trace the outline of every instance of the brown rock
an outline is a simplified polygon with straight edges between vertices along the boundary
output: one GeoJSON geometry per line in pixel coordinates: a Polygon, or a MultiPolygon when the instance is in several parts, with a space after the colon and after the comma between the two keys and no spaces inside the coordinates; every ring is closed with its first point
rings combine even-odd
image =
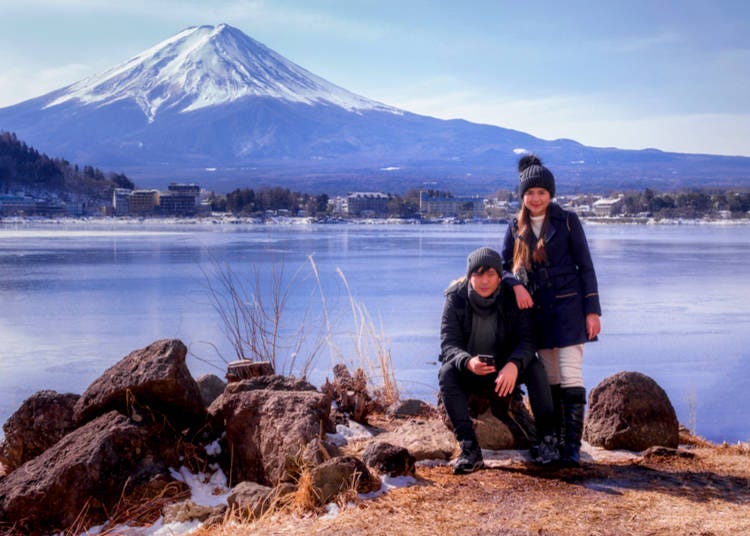
{"type": "Polygon", "coordinates": [[[318,504],[322,505],[328,503],[338,495],[353,488],[358,493],[368,493],[380,489],[381,483],[379,479],[371,474],[362,460],[353,456],[335,457],[314,468],[311,472],[312,484],[318,504]]]}
{"type": "Polygon", "coordinates": [[[164,339],[153,343],[147,347],[133,352],[105,371],[103,375],[92,383],[77,402],[74,411],[74,419],[79,425],[113,409],[130,416],[134,411],[147,413],[154,411],[161,413],[178,429],[186,427],[196,428],[202,425],[206,415],[200,392],[185,363],[187,349],[181,341],[164,339]]]}
{"type": "Polygon", "coordinates": [[[226,389],[228,393],[234,393],[264,389],[268,390],[289,391],[317,391],[317,388],[305,380],[296,378],[278,375],[266,375],[255,378],[245,379],[229,383],[226,389]]]}
{"type": "Polygon", "coordinates": [[[584,429],[584,439],[593,445],[611,449],[621,449],[641,451],[653,446],[678,447],[679,427],[673,406],[663,389],[652,379],[638,372],[620,372],[603,380],[589,395],[589,407],[584,429]]]}
{"type": "Polygon", "coordinates": [[[238,482],[246,480],[268,485],[275,485],[282,481],[293,479],[300,471],[302,453],[310,441],[319,437],[323,431],[332,428],[327,418],[331,403],[323,394],[313,391],[275,391],[262,389],[232,393],[229,389],[208,408],[215,429],[224,429],[226,433],[226,447],[222,450],[231,458],[224,461],[226,471],[231,466],[231,481],[238,482]]]}
{"type": "Polygon", "coordinates": [[[364,452],[363,459],[368,467],[373,467],[379,474],[386,474],[392,477],[406,475],[415,476],[415,457],[411,455],[407,449],[384,442],[380,441],[375,441],[369,443],[364,452]]]}
{"type": "Polygon", "coordinates": [[[157,437],[154,431],[135,424],[126,417],[115,411],[101,416],[67,435],[41,455],[26,463],[0,482],[0,523],[15,524],[25,534],[47,534],[70,527],[85,508],[87,524],[105,521],[107,512],[122,498],[123,492],[147,482],[155,475],[164,471],[165,467],[155,461],[150,440],[157,437]]]}
{"type": "Polygon", "coordinates": [[[37,456],[41,454],[68,433],[74,429],[73,420],[73,408],[80,395],[72,394],[62,394],[49,390],[44,390],[36,393],[23,402],[16,412],[9,418],[3,426],[5,439],[0,448],[0,461],[5,467],[7,472],[11,471],[37,456]]]}

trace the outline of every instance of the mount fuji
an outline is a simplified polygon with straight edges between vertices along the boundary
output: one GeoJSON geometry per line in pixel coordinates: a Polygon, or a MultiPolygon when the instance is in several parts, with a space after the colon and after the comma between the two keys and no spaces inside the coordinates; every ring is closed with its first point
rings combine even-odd
{"type": "Polygon", "coordinates": [[[667,187],[750,183],[750,158],[668,153],[655,150],[633,151],[587,147],[571,140],[546,141],[515,130],[457,120],[444,120],[418,115],[354,94],[302,68],[230,25],[189,27],[144,52],[100,74],[36,98],[0,110],[0,130],[13,131],[21,139],[50,155],[127,173],[139,185],[161,186],[173,180],[190,180],[220,191],[247,185],[284,184],[301,189],[339,192],[354,189],[402,190],[429,182],[431,187],[476,193],[515,187],[514,165],[522,150],[537,152],[556,172],[560,192],[576,190],[594,191],[612,188],[667,187]]]}

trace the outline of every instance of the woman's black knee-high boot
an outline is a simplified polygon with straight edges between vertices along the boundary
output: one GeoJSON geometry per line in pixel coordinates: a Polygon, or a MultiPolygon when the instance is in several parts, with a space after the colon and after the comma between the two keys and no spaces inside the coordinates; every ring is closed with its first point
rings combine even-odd
{"type": "Polygon", "coordinates": [[[586,395],[585,387],[573,387],[571,388],[561,388],[564,410],[565,444],[562,450],[561,464],[571,466],[580,466],[580,454],[581,440],[583,431],[586,395]]]}
{"type": "Polygon", "coordinates": [[[560,384],[550,385],[553,405],[554,431],[557,441],[558,446],[561,451],[565,441],[564,411],[563,407],[562,390],[560,384]]]}

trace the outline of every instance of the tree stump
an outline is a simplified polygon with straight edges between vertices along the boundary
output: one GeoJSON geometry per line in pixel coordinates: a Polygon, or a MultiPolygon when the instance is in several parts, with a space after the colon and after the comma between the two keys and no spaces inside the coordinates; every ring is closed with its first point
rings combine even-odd
{"type": "Polygon", "coordinates": [[[226,377],[228,382],[234,382],[246,379],[275,374],[274,368],[270,361],[253,361],[245,359],[231,362],[229,362],[226,377]]]}

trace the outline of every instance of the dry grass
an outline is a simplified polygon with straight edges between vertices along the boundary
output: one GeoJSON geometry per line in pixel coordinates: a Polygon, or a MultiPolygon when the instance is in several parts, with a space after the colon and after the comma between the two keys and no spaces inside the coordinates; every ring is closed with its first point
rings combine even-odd
{"type": "MultiPolygon", "coordinates": [[[[352,498],[334,518],[307,513],[299,509],[287,509],[247,525],[233,526],[231,534],[249,534],[402,535],[417,536],[495,534],[526,535],[530,534],[551,535],[584,534],[595,535],[723,535],[750,534],[750,461],[747,446],[712,446],[693,447],[694,457],[648,457],[633,463],[590,463],[579,469],[548,469],[519,463],[455,477],[448,466],[418,467],[418,485],[393,490],[375,499],[364,501],[352,498]]],[[[202,531],[201,536],[230,534],[217,527],[216,532],[202,531]]]]}

